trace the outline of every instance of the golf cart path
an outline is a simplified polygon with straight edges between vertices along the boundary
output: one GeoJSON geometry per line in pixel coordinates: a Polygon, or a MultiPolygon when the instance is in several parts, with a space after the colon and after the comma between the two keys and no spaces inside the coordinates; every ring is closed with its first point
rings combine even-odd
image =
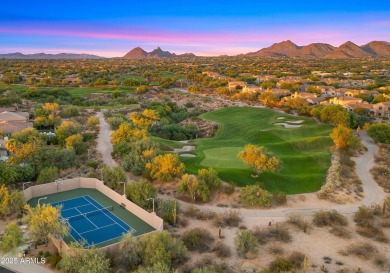
{"type": "MultiPolygon", "coordinates": [[[[307,216],[315,214],[318,211],[324,209],[324,210],[335,209],[341,213],[346,214],[351,214],[357,211],[358,207],[362,205],[381,204],[386,195],[382,188],[377,185],[370,172],[370,170],[374,165],[374,156],[378,149],[378,148],[370,137],[368,137],[365,131],[361,131],[360,134],[361,141],[368,149],[365,154],[364,154],[352,159],[356,162],[356,172],[362,183],[364,191],[364,196],[361,201],[353,204],[336,204],[329,202],[320,203],[312,207],[298,208],[292,208],[287,206],[270,209],[257,209],[241,208],[237,210],[241,216],[246,222],[256,220],[256,222],[261,222],[280,219],[280,221],[287,217],[291,213],[298,213],[307,216]]],[[[223,213],[230,209],[207,204],[199,205],[186,203],[182,201],[178,201],[182,207],[194,206],[200,209],[205,209],[219,213],[223,213]]],[[[313,195],[313,193],[303,194],[304,195],[313,195]]]]}
{"type": "Polygon", "coordinates": [[[117,166],[117,164],[113,159],[111,154],[113,150],[113,146],[111,142],[111,136],[110,127],[108,123],[106,122],[102,111],[97,114],[97,116],[99,119],[99,126],[100,128],[97,140],[97,144],[96,149],[102,156],[103,163],[111,167],[113,167],[117,166]]]}
{"type": "MultiPolygon", "coordinates": [[[[102,111],[97,114],[97,116],[99,119],[99,124],[100,128],[97,140],[97,144],[96,148],[99,153],[100,153],[102,157],[103,163],[110,167],[117,167],[118,163],[112,158],[113,146],[112,142],[111,141],[111,133],[110,126],[105,120],[103,112],[102,111]]],[[[129,172],[126,172],[127,180],[138,181],[142,178],[129,172]]]]}

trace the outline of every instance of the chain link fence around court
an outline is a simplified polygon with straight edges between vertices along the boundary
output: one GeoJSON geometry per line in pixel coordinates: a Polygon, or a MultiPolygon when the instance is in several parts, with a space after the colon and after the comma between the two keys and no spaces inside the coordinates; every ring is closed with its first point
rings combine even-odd
{"type": "MultiPolygon", "coordinates": [[[[33,198],[78,189],[95,189],[137,217],[155,229],[154,232],[163,230],[163,220],[155,214],[146,211],[127,199],[125,196],[121,195],[104,185],[102,181],[94,178],[75,178],[71,179],[63,180],[45,184],[32,186],[24,190],[24,194],[27,202],[28,201],[33,198]]],[[[60,250],[65,251],[69,249],[68,245],[61,239],[51,235],[50,237],[56,247],[60,250]]],[[[114,244],[102,247],[102,249],[109,251],[115,251],[118,247],[118,243],[114,243],[114,244]]]]}

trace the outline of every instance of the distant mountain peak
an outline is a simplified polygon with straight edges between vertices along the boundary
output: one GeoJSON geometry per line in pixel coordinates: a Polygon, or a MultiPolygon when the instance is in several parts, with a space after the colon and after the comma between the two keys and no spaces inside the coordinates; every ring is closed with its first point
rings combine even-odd
{"type": "Polygon", "coordinates": [[[49,54],[45,53],[25,54],[18,52],[14,52],[16,53],[0,54],[0,60],[1,58],[10,59],[100,59],[105,58],[99,56],[88,54],[80,53],[82,54],[71,53],[67,53],[49,54]]]}
{"type": "Polygon", "coordinates": [[[351,41],[348,41],[344,43],[337,48],[329,44],[321,43],[313,43],[306,46],[299,46],[295,44],[290,40],[286,40],[279,43],[275,43],[269,47],[261,49],[258,51],[246,54],[246,56],[271,57],[294,57],[317,58],[356,58],[379,57],[390,57],[390,43],[382,41],[374,41],[360,47],[351,41]]]}
{"type": "Polygon", "coordinates": [[[184,57],[196,57],[196,55],[192,53],[186,53],[181,55],[177,55],[168,51],[163,51],[159,46],[151,52],[147,52],[142,49],[143,48],[137,47],[128,52],[123,58],[129,59],[144,58],[163,58],[184,57]]]}

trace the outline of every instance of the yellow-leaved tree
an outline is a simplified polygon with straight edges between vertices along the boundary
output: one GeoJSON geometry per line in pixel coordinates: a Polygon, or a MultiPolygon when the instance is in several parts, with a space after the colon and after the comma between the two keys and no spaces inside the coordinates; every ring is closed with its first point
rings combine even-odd
{"type": "Polygon", "coordinates": [[[5,215],[9,214],[11,209],[10,206],[10,195],[7,187],[3,184],[1,185],[0,186],[0,214],[4,214],[5,215]]]}
{"type": "Polygon", "coordinates": [[[158,114],[155,110],[149,109],[145,109],[142,113],[134,112],[133,111],[130,115],[130,119],[134,125],[135,125],[141,128],[147,128],[154,122],[160,120],[160,118],[158,114]]]}
{"type": "Polygon", "coordinates": [[[30,238],[35,241],[44,240],[47,246],[49,234],[56,236],[62,236],[66,234],[69,228],[67,221],[61,219],[60,208],[54,207],[49,204],[39,204],[35,207],[31,207],[30,205],[26,205],[25,208],[28,213],[29,217],[29,222],[30,238]]]}
{"type": "Polygon", "coordinates": [[[7,141],[5,145],[7,150],[11,153],[10,163],[19,163],[25,161],[29,156],[37,151],[40,147],[42,143],[42,139],[35,139],[30,142],[24,143],[18,143],[18,141],[14,139],[9,139],[11,140],[7,141]]]}
{"type": "Polygon", "coordinates": [[[83,138],[81,134],[79,132],[78,134],[72,135],[66,138],[65,141],[65,145],[67,149],[73,149],[77,151],[80,147],[83,141],[83,138]]]}
{"type": "Polygon", "coordinates": [[[335,144],[337,149],[343,149],[356,147],[359,145],[359,141],[354,135],[352,129],[349,128],[343,125],[337,125],[339,126],[335,127],[330,136],[335,144]]]}
{"type": "Polygon", "coordinates": [[[176,177],[180,177],[183,173],[185,168],[184,164],[180,162],[179,156],[175,154],[166,154],[155,157],[151,163],[147,163],[146,166],[150,173],[150,175],[153,179],[157,179],[165,182],[172,181],[176,177]]]}
{"type": "Polygon", "coordinates": [[[148,138],[148,133],[146,129],[136,129],[138,128],[133,129],[130,123],[122,123],[117,130],[112,133],[111,139],[113,144],[115,144],[119,143],[123,141],[128,141],[133,139],[138,140],[143,140],[148,138]]]}
{"type": "Polygon", "coordinates": [[[50,113],[54,113],[58,111],[59,107],[59,104],[57,103],[45,103],[43,106],[44,110],[45,110],[50,113]]]}
{"type": "Polygon", "coordinates": [[[88,117],[87,122],[88,126],[93,127],[99,124],[99,118],[94,116],[90,117],[88,117]]]}
{"type": "Polygon", "coordinates": [[[263,146],[258,146],[249,144],[244,147],[244,150],[238,153],[238,156],[249,166],[253,169],[253,176],[257,176],[261,173],[267,171],[274,172],[278,170],[280,166],[280,161],[276,157],[266,153],[263,146]]]}

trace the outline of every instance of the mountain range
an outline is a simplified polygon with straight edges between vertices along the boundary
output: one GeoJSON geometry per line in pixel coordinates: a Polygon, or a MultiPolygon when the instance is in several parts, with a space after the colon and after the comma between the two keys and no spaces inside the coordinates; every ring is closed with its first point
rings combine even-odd
{"type": "Polygon", "coordinates": [[[337,47],[333,47],[332,45],[324,43],[314,43],[304,46],[298,46],[289,40],[278,43],[276,43],[269,47],[261,49],[258,51],[245,54],[245,56],[268,57],[292,57],[315,58],[340,58],[344,59],[349,58],[365,58],[369,57],[380,58],[386,58],[390,57],[390,43],[382,41],[374,41],[362,46],[359,46],[349,41],[337,47]]]}
{"type": "MultiPolygon", "coordinates": [[[[349,41],[337,47],[324,43],[314,43],[304,46],[299,46],[288,40],[282,42],[273,44],[272,46],[261,49],[257,51],[238,55],[239,56],[268,57],[288,57],[311,58],[339,58],[343,59],[354,58],[390,58],[390,43],[383,41],[373,41],[365,45],[359,46],[349,41]]],[[[35,54],[24,54],[17,52],[18,53],[0,54],[0,58],[11,59],[96,59],[105,58],[99,56],[87,54],[64,53],[56,54],[37,53],[35,54]]],[[[150,52],[148,52],[137,46],[121,58],[128,59],[153,58],[198,57],[192,53],[178,54],[172,53],[168,51],[164,51],[159,47],[150,52]]]]}
{"type": "Polygon", "coordinates": [[[98,59],[105,58],[99,56],[88,54],[63,53],[55,54],[38,53],[34,54],[23,54],[19,52],[15,52],[17,53],[0,54],[0,59],[52,59],[98,59]]]}
{"type": "Polygon", "coordinates": [[[196,55],[192,53],[188,53],[177,55],[168,51],[164,51],[159,47],[148,53],[140,47],[136,47],[127,53],[123,58],[128,59],[150,58],[163,58],[184,57],[196,57],[196,55]]]}

